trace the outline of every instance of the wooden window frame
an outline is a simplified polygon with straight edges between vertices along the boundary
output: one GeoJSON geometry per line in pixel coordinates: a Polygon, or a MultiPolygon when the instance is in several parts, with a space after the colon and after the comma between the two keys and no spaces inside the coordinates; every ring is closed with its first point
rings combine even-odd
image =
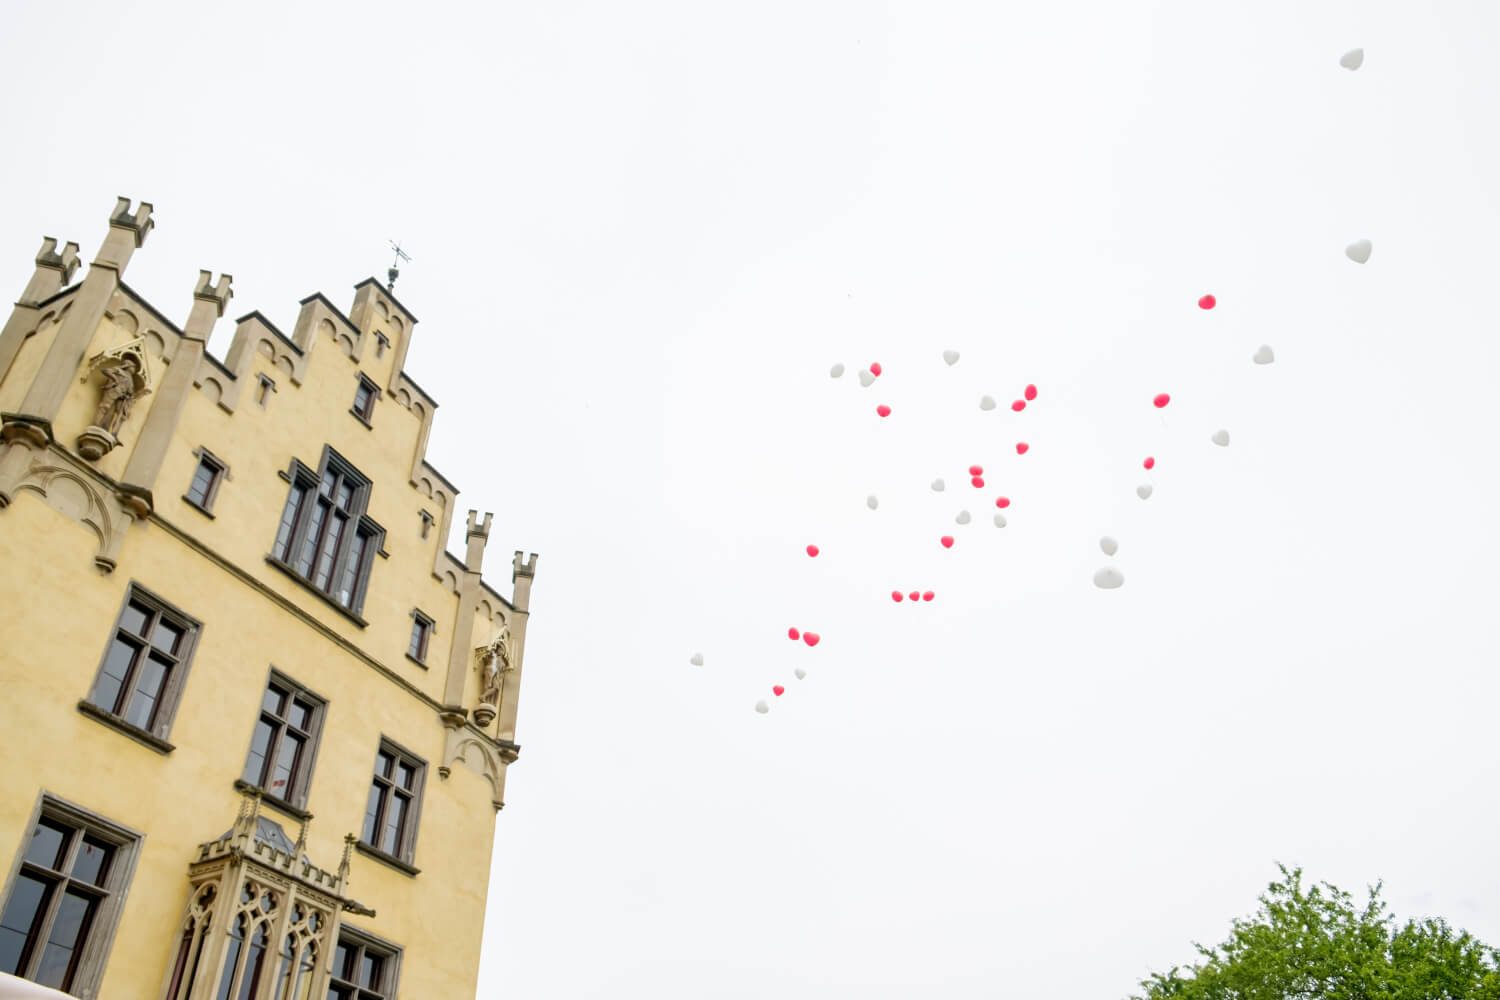
{"type": "Polygon", "coordinates": [[[382,787],[373,827],[374,842],[365,839],[365,817],[361,821],[360,839],[354,845],[360,852],[412,876],[420,873],[413,863],[420,823],[428,766],[425,760],[383,735],[378,745],[376,759],[372,768],[372,788],[382,787]],[[388,852],[378,844],[391,799],[404,793],[408,802],[396,852],[388,852]],[[400,763],[411,765],[414,771],[412,787],[397,790],[393,777],[400,763]],[[381,753],[393,757],[390,778],[378,770],[381,753]]]}
{"type": "Polygon", "coordinates": [[[361,372],[357,376],[357,386],[354,401],[351,405],[350,413],[368,427],[372,426],[374,408],[380,396],[379,385],[361,372]],[[366,404],[362,411],[358,404],[360,391],[367,391],[366,404]]]}
{"type": "Polygon", "coordinates": [[[406,654],[407,658],[424,667],[428,666],[426,658],[430,649],[431,641],[436,632],[436,623],[434,619],[415,607],[410,613],[413,623],[406,654]],[[412,654],[412,640],[417,638],[418,630],[422,630],[417,654],[412,654]]]}
{"type": "MultiPolygon", "coordinates": [[[[0,914],[9,905],[16,883],[25,868],[38,866],[24,860],[31,834],[44,818],[77,828],[69,848],[69,860],[64,864],[70,874],[78,843],[86,835],[109,844],[115,853],[102,885],[94,888],[102,898],[83,933],[83,943],[76,956],[70,992],[78,997],[95,997],[104,974],[139,856],[143,834],[43,790],[38,796],[26,827],[27,837],[18,847],[0,899],[0,914]]],[[[54,891],[46,906],[52,913],[45,919],[52,920],[63,892],[54,891]]],[[[41,956],[28,956],[28,962],[34,964],[41,956]]],[[[55,878],[58,873],[48,872],[55,878]]]]}
{"type": "Polygon", "coordinates": [[[331,973],[325,996],[346,996],[353,1000],[397,1000],[404,948],[345,921],[340,925],[338,936],[333,940],[328,962],[331,973]],[[344,969],[334,967],[341,945],[353,951],[353,964],[357,968],[364,954],[370,953],[383,959],[379,987],[357,986],[353,980],[343,978],[344,969]]]}
{"type": "Polygon", "coordinates": [[[241,777],[234,783],[237,788],[258,788],[266,803],[299,819],[311,818],[306,812],[312,776],[315,771],[328,704],[328,700],[272,666],[262,689],[262,696],[246,758],[248,768],[257,728],[262,721],[270,721],[273,731],[259,781],[251,781],[242,768],[241,777]],[[294,768],[290,786],[284,794],[267,787],[266,783],[273,773],[282,738],[288,730],[304,739],[303,747],[294,768]],[[283,700],[287,702],[304,701],[311,705],[311,721],[306,728],[294,726],[289,717],[273,715],[265,709],[265,694],[274,688],[284,691],[283,700]]]}
{"type": "MultiPolygon", "coordinates": [[[[175,748],[169,741],[170,732],[192,664],[202,629],[202,623],[133,580],[127,587],[89,692],[77,707],[83,713],[162,753],[169,753],[175,748]],[[95,699],[111,651],[124,628],[124,616],[134,602],[152,610],[146,629],[149,637],[157,622],[165,620],[184,632],[177,654],[162,654],[173,659],[169,675],[159,692],[153,716],[146,728],[127,721],[123,711],[99,704],[95,699]]],[[[145,637],[127,633],[133,639],[146,638],[146,645],[136,651],[116,697],[116,704],[124,697],[123,710],[128,710],[143,661],[153,652],[162,653],[145,637]]]]}
{"type": "Polygon", "coordinates": [[[182,499],[201,513],[213,519],[212,509],[222,482],[231,479],[229,473],[229,464],[201,445],[191,453],[200,460],[195,468],[187,490],[182,499]],[[206,466],[213,470],[213,475],[202,501],[196,500],[192,497],[193,486],[196,482],[198,470],[206,466]]]}
{"type": "Polygon", "coordinates": [[[383,549],[385,530],[366,513],[373,483],[331,447],[326,446],[316,472],[294,458],[289,471],[283,475],[290,485],[268,560],[363,626],[367,624],[360,616],[376,554],[383,549]],[[335,520],[341,524],[330,558],[330,572],[325,586],[316,582],[324,559],[328,533],[335,520]],[[347,507],[338,505],[339,487],[349,485],[352,491],[347,507]],[[299,567],[311,534],[314,547],[306,571],[299,567]],[[349,580],[347,603],[340,599],[344,581],[349,580]],[[321,487],[331,474],[333,481],[326,494],[321,487]],[[320,514],[316,508],[327,507],[320,514]]]}

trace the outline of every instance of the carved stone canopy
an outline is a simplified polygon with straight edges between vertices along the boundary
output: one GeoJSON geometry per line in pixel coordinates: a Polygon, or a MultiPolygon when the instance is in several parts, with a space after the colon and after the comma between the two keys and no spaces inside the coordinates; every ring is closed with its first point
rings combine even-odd
{"type": "Polygon", "coordinates": [[[98,372],[117,367],[131,367],[129,359],[133,359],[135,369],[132,373],[135,395],[139,397],[150,393],[154,385],[146,349],[146,341],[144,337],[140,337],[104,351],[91,358],[81,382],[86,382],[88,378],[98,372]]]}

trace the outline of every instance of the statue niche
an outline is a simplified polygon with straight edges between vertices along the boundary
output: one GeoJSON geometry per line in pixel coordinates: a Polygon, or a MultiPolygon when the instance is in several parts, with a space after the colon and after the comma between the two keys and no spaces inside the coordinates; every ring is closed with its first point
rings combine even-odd
{"type": "Polygon", "coordinates": [[[497,714],[503,675],[513,669],[514,657],[514,640],[507,626],[502,625],[498,634],[492,642],[475,650],[477,665],[480,675],[480,692],[479,703],[473,711],[474,721],[481,727],[487,727],[497,714]]]}
{"type": "Polygon", "coordinates": [[[90,376],[98,373],[101,378],[101,394],[92,422],[77,439],[78,452],[87,460],[97,460],[120,443],[117,436],[136,401],[151,392],[151,375],[146,355],[144,338],[138,338],[125,344],[100,353],[91,359],[82,381],[87,382],[90,376]]]}

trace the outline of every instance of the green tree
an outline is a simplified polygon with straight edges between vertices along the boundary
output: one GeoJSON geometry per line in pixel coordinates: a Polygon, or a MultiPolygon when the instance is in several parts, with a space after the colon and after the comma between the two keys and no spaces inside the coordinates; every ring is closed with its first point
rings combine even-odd
{"type": "Polygon", "coordinates": [[[1132,1000],[1500,1000],[1500,952],[1438,918],[1399,924],[1380,898],[1381,884],[1369,889],[1368,899],[1359,907],[1351,895],[1326,882],[1304,889],[1301,870],[1278,865],[1281,875],[1260,897],[1261,909],[1251,918],[1235,920],[1228,939],[1213,949],[1193,942],[1203,960],[1189,967],[1153,974],[1139,985],[1146,991],[1132,1000]]]}

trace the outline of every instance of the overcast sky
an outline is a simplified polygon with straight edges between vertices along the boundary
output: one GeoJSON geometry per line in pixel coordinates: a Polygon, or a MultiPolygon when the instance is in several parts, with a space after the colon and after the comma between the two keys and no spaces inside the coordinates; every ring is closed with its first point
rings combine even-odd
{"type": "MultiPolygon", "coordinates": [[[[459,504],[497,512],[489,560],[502,590],[511,549],[539,551],[518,741],[497,836],[479,995],[536,999],[1124,997],[1147,972],[1192,960],[1191,940],[1218,941],[1285,861],[1354,890],[1381,878],[1399,915],[1440,915],[1500,944],[1496,715],[1500,634],[1494,393],[1500,7],[1485,0],[997,3],[865,2],[437,4],[114,3],[11,6],[0,42],[7,206],[0,257],[15,295],[43,233],[97,247],[115,194],[154,201],[159,226],[130,267],[129,282],[180,321],[199,267],[235,275],[234,316],[257,308],[289,330],[300,298],[318,289],[346,307],[355,282],[388,266],[388,237],[410,248],[397,293],[422,320],[406,367],[441,403],[429,457],[463,489],[459,504]],[[1110,561],[1127,581],[1111,592],[1089,582],[1110,561]],[[935,590],[933,603],[892,603],[895,589],[935,590]],[[1041,392],[1024,414],[1008,409],[1027,382],[1041,392]],[[1375,248],[1363,267],[1342,252],[1362,237],[1375,248]],[[792,625],[822,635],[816,649],[785,638],[792,625]],[[1000,493],[1013,499],[1005,529],[991,523],[1000,493]],[[885,374],[863,389],[855,373],[877,360],[885,374]],[[1339,55],[1362,45],[1364,67],[1342,70],[1339,55]]],[[[223,356],[233,329],[223,320],[210,349],[223,356]]]]}

